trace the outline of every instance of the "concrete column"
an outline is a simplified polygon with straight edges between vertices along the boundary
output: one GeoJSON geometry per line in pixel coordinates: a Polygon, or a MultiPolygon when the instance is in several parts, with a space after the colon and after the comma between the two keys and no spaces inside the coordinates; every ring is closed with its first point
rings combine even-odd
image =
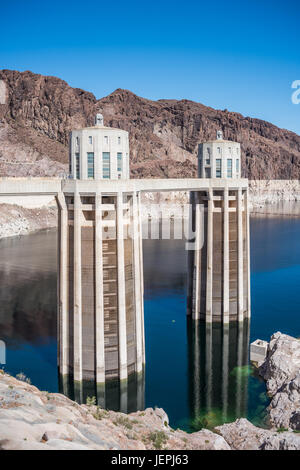
{"type": "Polygon", "coordinates": [[[119,374],[120,380],[127,380],[128,375],[127,368],[127,342],[126,319],[126,307],[125,284],[124,250],[124,236],[123,213],[123,193],[119,192],[117,195],[117,255],[118,287],[118,314],[119,348],[119,374]]]}
{"type": "Polygon", "coordinates": [[[212,398],[213,380],[212,376],[213,372],[212,365],[213,361],[212,360],[213,353],[212,346],[212,323],[206,323],[205,328],[206,339],[205,344],[205,362],[206,384],[206,404],[208,413],[211,409],[212,403],[212,398]]]}
{"type": "Polygon", "coordinates": [[[200,409],[201,405],[201,361],[200,342],[201,322],[196,322],[193,326],[194,342],[193,340],[192,346],[194,346],[194,359],[193,364],[190,364],[190,367],[193,367],[193,384],[194,408],[193,412],[196,417],[200,409]]]}
{"type": "Polygon", "coordinates": [[[58,328],[59,350],[59,364],[60,374],[65,375],[69,374],[69,329],[68,306],[67,308],[68,300],[67,275],[68,225],[68,214],[64,194],[60,192],[57,197],[57,200],[59,208],[59,228],[58,232],[59,236],[58,244],[59,264],[59,273],[58,280],[59,284],[58,289],[59,294],[58,311],[59,323],[58,328]]]}
{"type": "Polygon", "coordinates": [[[135,317],[136,339],[136,369],[138,373],[142,371],[143,361],[143,322],[142,318],[143,314],[142,309],[141,286],[141,282],[140,257],[140,242],[139,238],[142,236],[139,224],[138,202],[137,199],[138,195],[134,191],[133,196],[133,203],[132,207],[133,213],[133,239],[134,261],[134,280],[135,302],[135,317]]]}
{"type": "Polygon", "coordinates": [[[74,398],[77,403],[82,404],[83,404],[83,383],[82,381],[78,382],[74,381],[74,398]]]}
{"type": "MultiPolygon", "coordinates": [[[[188,254],[188,264],[187,287],[187,316],[192,316],[193,308],[193,282],[194,274],[193,276],[194,270],[194,251],[189,249],[188,254]]],[[[195,196],[195,192],[191,191],[189,195],[189,199],[190,209],[189,213],[188,236],[189,244],[193,238],[193,222],[194,212],[195,202],[194,204],[195,196]]],[[[198,166],[198,170],[200,171],[200,166],[198,166]]]]}
{"type": "Polygon", "coordinates": [[[102,162],[102,158],[100,158],[100,147],[101,143],[100,139],[102,138],[98,135],[97,136],[95,135],[93,139],[94,143],[94,177],[97,181],[98,180],[101,178],[100,173],[100,162],[102,162]]]}
{"type": "Polygon", "coordinates": [[[244,302],[243,295],[244,295],[243,290],[244,275],[243,274],[243,214],[242,190],[240,187],[237,192],[237,219],[238,241],[238,299],[238,320],[239,322],[243,321],[244,302]]]}
{"type": "Polygon", "coordinates": [[[101,208],[102,202],[102,196],[100,191],[97,191],[95,197],[95,307],[96,313],[95,311],[96,354],[96,380],[97,384],[101,383],[105,384],[105,363],[104,340],[104,314],[103,291],[103,262],[102,239],[102,212],[101,208]]]}
{"type": "Polygon", "coordinates": [[[80,150],[79,149],[80,166],[79,164],[80,172],[80,176],[79,174],[80,179],[87,179],[85,164],[84,157],[86,154],[85,150],[85,145],[83,135],[80,136],[79,148],[80,150]]]}
{"type": "Polygon", "coordinates": [[[223,417],[223,421],[226,422],[228,410],[228,385],[229,363],[229,324],[224,324],[223,328],[222,343],[222,397],[223,405],[222,409],[223,417]]]}
{"type": "MultiPolygon", "coordinates": [[[[57,232],[57,278],[56,290],[57,298],[57,314],[56,318],[57,334],[57,365],[60,373],[61,366],[60,368],[60,363],[62,360],[62,349],[61,326],[61,317],[62,319],[61,310],[61,281],[60,283],[61,277],[60,272],[61,262],[60,258],[61,228],[61,210],[58,202],[58,198],[56,195],[56,200],[58,209],[57,232]]],[[[1,340],[0,343],[1,345],[1,340]]]]}
{"type": "Polygon", "coordinates": [[[201,275],[200,270],[200,258],[201,250],[200,252],[201,228],[201,218],[199,200],[199,193],[197,192],[195,196],[195,239],[194,262],[194,287],[193,291],[195,297],[193,305],[194,307],[192,313],[192,318],[195,320],[199,320],[200,316],[200,297],[201,293],[200,278],[201,275]]]}
{"type": "Polygon", "coordinates": [[[82,294],[81,271],[81,221],[82,215],[80,195],[76,187],[74,195],[74,321],[74,381],[81,382],[82,380],[82,294]]]}
{"type": "Polygon", "coordinates": [[[124,380],[120,382],[120,396],[119,409],[121,413],[127,414],[128,412],[128,380],[124,380]]]}
{"type": "Polygon", "coordinates": [[[145,407],[145,401],[144,397],[145,393],[145,378],[144,371],[141,375],[140,373],[139,376],[137,378],[137,410],[143,410],[145,407]]]}
{"type": "Polygon", "coordinates": [[[227,184],[224,189],[223,208],[223,222],[224,220],[223,229],[223,323],[225,324],[229,323],[229,213],[228,208],[229,202],[228,195],[228,189],[227,184]]]}
{"type": "Polygon", "coordinates": [[[241,405],[242,405],[243,381],[242,371],[241,368],[243,364],[243,342],[244,334],[243,330],[244,324],[243,322],[239,322],[237,326],[237,363],[236,386],[236,412],[237,416],[240,416],[242,410],[241,405]]]}
{"type": "MultiPolygon", "coordinates": [[[[244,365],[248,364],[248,358],[249,346],[250,336],[249,338],[250,330],[250,323],[248,319],[246,319],[243,323],[243,363],[244,365]]],[[[248,408],[248,388],[249,376],[247,375],[242,377],[242,398],[241,405],[242,411],[245,415],[248,408]]]]}
{"type": "Polygon", "coordinates": [[[247,297],[247,318],[250,318],[251,314],[251,292],[250,277],[251,273],[250,268],[250,214],[249,205],[248,194],[248,190],[247,188],[244,194],[244,209],[246,212],[246,237],[247,237],[246,241],[247,263],[247,272],[248,280],[247,284],[248,288],[247,297]]]}
{"type": "Polygon", "coordinates": [[[209,195],[207,213],[207,268],[206,291],[206,314],[205,318],[207,324],[212,322],[212,313],[213,308],[212,301],[213,272],[213,209],[214,205],[213,200],[213,191],[211,188],[209,191],[209,195]]]}
{"type": "Polygon", "coordinates": [[[141,232],[141,235],[139,239],[140,245],[139,253],[140,259],[140,272],[141,270],[140,281],[141,296],[142,300],[141,303],[142,313],[142,324],[143,344],[142,342],[143,366],[145,363],[145,336],[144,315],[144,283],[143,262],[143,232],[142,228],[141,203],[141,195],[142,194],[138,193],[138,198],[139,220],[139,224],[141,232]]]}

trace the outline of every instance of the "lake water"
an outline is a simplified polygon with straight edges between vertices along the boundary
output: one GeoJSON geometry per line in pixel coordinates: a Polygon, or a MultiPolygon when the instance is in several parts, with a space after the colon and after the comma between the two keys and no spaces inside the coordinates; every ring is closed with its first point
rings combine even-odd
{"type": "MultiPolygon", "coordinates": [[[[293,214],[298,211],[299,217],[267,216],[263,215],[251,217],[251,275],[252,313],[250,329],[247,323],[238,329],[234,324],[225,332],[217,324],[208,332],[202,324],[197,328],[186,318],[186,254],[183,241],[144,240],[145,325],[146,345],[145,406],[161,406],[168,413],[171,425],[191,431],[229,421],[241,416],[247,417],[256,424],[263,424],[267,400],[264,384],[253,372],[248,365],[248,342],[258,338],[269,340],[270,335],[277,330],[300,337],[300,205],[293,205],[293,214]]],[[[56,233],[50,231],[0,241],[0,338],[6,342],[7,349],[6,370],[14,375],[22,371],[42,390],[58,391],[56,345],[56,233]]]]}

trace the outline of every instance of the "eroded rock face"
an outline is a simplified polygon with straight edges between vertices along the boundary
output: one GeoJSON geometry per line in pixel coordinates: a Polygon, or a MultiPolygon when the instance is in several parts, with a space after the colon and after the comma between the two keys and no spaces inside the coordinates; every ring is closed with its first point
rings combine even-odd
{"type": "Polygon", "coordinates": [[[287,335],[278,332],[271,336],[271,339],[266,360],[260,368],[260,373],[267,383],[268,392],[272,395],[279,391],[280,387],[281,387],[291,380],[295,378],[300,369],[300,344],[299,340],[287,335]]]}
{"type": "Polygon", "coordinates": [[[292,433],[284,432],[271,437],[266,438],[264,442],[261,447],[262,450],[300,450],[300,436],[292,433]]]}
{"type": "Polygon", "coordinates": [[[300,435],[290,432],[277,432],[272,430],[262,429],[255,426],[246,419],[242,418],[237,420],[233,423],[223,425],[216,428],[216,429],[228,443],[232,449],[237,450],[300,450],[300,435]]]}
{"type": "Polygon", "coordinates": [[[0,74],[0,125],[0,175],[15,176],[45,176],[60,175],[68,171],[68,139],[70,130],[75,128],[93,124],[94,115],[100,111],[104,116],[105,124],[130,131],[131,159],[131,172],[133,177],[192,177],[197,175],[197,147],[199,143],[215,137],[217,129],[222,129],[225,138],[242,142],[243,158],[242,174],[250,179],[300,179],[300,136],[264,121],[243,116],[237,113],[217,110],[188,100],[166,100],[152,101],[137,96],[129,91],[118,89],[107,97],[97,100],[93,94],[83,90],[71,88],[66,82],[54,77],[47,77],[29,72],[2,70],[0,74]]]}
{"type": "Polygon", "coordinates": [[[232,423],[222,425],[217,427],[216,430],[221,434],[232,449],[237,450],[258,450],[270,433],[266,430],[256,427],[252,424],[245,418],[241,418],[232,423]]]}
{"type": "Polygon", "coordinates": [[[272,400],[269,406],[270,419],[273,426],[277,428],[288,428],[296,430],[300,430],[300,341],[292,337],[277,332],[271,338],[269,345],[268,353],[265,361],[259,369],[260,373],[266,382],[268,393],[272,396],[272,400]]]}
{"type": "Polygon", "coordinates": [[[42,392],[32,385],[18,380],[6,374],[0,372],[0,449],[11,450],[27,449],[46,450],[88,450],[113,450],[175,449],[184,450],[188,449],[201,450],[230,450],[229,446],[221,436],[205,429],[191,435],[179,430],[172,430],[168,424],[168,417],[162,409],[148,409],[128,415],[104,410],[94,406],[80,405],[61,394],[42,392]]]}

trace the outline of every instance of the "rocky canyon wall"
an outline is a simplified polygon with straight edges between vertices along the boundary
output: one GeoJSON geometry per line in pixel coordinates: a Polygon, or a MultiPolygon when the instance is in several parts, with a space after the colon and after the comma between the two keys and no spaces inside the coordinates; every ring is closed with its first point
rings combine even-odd
{"type": "Polygon", "coordinates": [[[153,101],[139,97],[127,90],[118,89],[106,97],[97,100],[93,94],[80,89],[73,88],[61,79],[31,73],[6,70],[0,70],[0,176],[47,176],[62,175],[68,172],[68,138],[71,129],[93,124],[94,115],[98,112],[103,113],[106,125],[124,129],[130,132],[131,164],[131,177],[196,177],[198,143],[215,137],[217,129],[223,130],[225,138],[241,142],[243,155],[242,174],[250,179],[300,179],[300,136],[292,132],[277,127],[267,122],[225,110],[217,110],[192,101],[184,100],[163,100],[153,101]]]}

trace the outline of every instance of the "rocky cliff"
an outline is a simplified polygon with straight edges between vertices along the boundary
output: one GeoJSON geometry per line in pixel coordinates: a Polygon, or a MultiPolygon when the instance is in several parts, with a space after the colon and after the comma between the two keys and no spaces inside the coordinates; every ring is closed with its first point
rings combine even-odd
{"type": "Polygon", "coordinates": [[[184,177],[196,175],[196,156],[198,143],[215,137],[216,129],[222,129],[226,138],[241,142],[243,154],[243,175],[251,179],[300,179],[300,135],[279,128],[267,122],[224,110],[216,110],[198,103],[186,100],[167,100],[151,101],[137,96],[126,90],[118,89],[107,97],[97,100],[93,94],[83,90],[71,88],[67,83],[57,78],[44,76],[26,72],[3,70],[0,73],[0,176],[59,175],[67,171],[68,152],[67,148],[69,132],[74,128],[92,124],[95,113],[100,111],[104,116],[106,125],[127,129],[130,133],[131,157],[131,172],[133,177],[184,177]]]}

